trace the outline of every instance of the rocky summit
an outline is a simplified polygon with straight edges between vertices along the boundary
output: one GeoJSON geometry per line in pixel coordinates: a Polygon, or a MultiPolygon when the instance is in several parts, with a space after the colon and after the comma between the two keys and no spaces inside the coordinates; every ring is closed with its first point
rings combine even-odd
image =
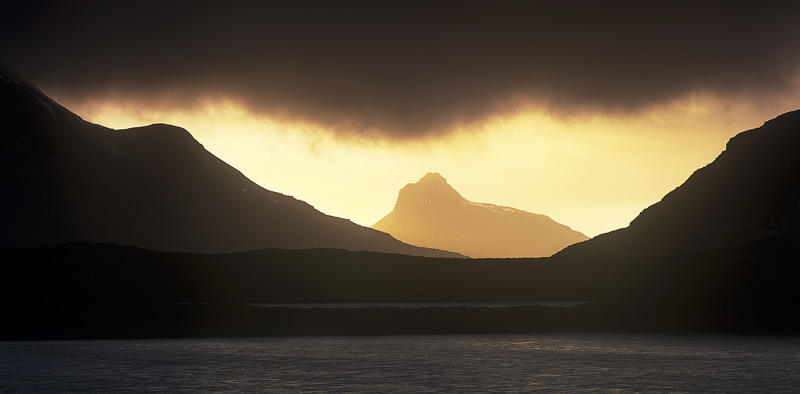
{"type": "Polygon", "coordinates": [[[546,216],[508,207],[470,201],[462,196],[439,173],[428,173],[416,183],[409,184],[401,189],[394,210],[371,227],[386,232],[405,242],[456,251],[474,258],[491,257],[538,257],[549,256],[569,245],[586,240],[586,236],[546,216]]]}

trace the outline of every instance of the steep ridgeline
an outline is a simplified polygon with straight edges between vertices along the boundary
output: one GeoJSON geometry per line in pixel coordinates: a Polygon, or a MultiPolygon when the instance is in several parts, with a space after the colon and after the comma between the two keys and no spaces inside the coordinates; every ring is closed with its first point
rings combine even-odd
{"type": "Polygon", "coordinates": [[[759,128],[740,133],[729,141],[725,150],[712,163],[698,170],[683,184],[668,194],[659,202],[646,209],[626,228],[598,236],[589,241],[569,247],[556,256],[567,258],[583,257],[588,258],[670,255],[710,251],[774,239],[788,240],[797,244],[800,231],[800,111],[792,111],[769,121],[759,128]]]}
{"type": "Polygon", "coordinates": [[[227,252],[266,248],[341,248],[440,257],[458,257],[453,253],[417,247],[400,242],[387,234],[321,213],[303,201],[264,189],[207,151],[183,128],[160,124],[123,130],[113,130],[84,121],[37,90],[0,68],[0,184],[0,246],[40,246],[76,241],[108,242],[165,251],[227,252]]]}
{"type": "Polygon", "coordinates": [[[614,320],[689,331],[785,333],[796,335],[800,330],[800,288],[797,284],[800,279],[800,146],[800,110],[779,116],[756,129],[740,133],[729,141],[725,150],[712,163],[698,170],[683,184],[644,211],[627,227],[569,247],[553,256],[550,261],[575,283],[596,283],[610,290],[623,301],[616,312],[606,310],[605,316],[615,315],[614,320]]]}
{"type": "Polygon", "coordinates": [[[408,185],[401,189],[394,210],[371,227],[387,232],[401,240],[418,245],[456,251],[471,257],[536,257],[549,256],[569,245],[586,240],[586,236],[552,220],[547,216],[490,204],[472,202],[462,197],[439,173],[429,173],[416,183],[408,185]]]}

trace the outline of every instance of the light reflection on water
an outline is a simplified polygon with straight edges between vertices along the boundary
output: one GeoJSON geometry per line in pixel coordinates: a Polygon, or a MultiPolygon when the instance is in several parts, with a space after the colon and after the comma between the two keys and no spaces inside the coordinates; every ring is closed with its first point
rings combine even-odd
{"type": "Polygon", "coordinates": [[[800,338],[704,337],[625,335],[467,335],[463,336],[404,336],[149,340],[25,342],[0,342],[0,393],[69,392],[135,392],[150,393],[173,392],[452,392],[527,391],[566,392],[594,391],[653,392],[796,392],[800,386],[800,338]]]}

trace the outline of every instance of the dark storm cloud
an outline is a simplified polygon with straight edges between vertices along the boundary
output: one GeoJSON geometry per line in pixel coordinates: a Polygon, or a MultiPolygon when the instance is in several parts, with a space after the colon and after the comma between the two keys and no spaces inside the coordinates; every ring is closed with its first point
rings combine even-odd
{"type": "Polygon", "coordinates": [[[446,131],[453,126],[476,122],[497,111],[508,110],[515,99],[542,101],[561,113],[576,110],[631,111],[701,89],[721,94],[781,92],[797,74],[800,43],[799,2],[631,2],[589,1],[577,2],[457,1],[187,2],[53,1],[6,5],[0,20],[0,62],[36,83],[78,99],[112,91],[140,98],[168,96],[177,101],[220,94],[244,100],[252,110],[269,115],[308,120],[349,132],[377,129],[393,137],[414,137],[446,131]]]}

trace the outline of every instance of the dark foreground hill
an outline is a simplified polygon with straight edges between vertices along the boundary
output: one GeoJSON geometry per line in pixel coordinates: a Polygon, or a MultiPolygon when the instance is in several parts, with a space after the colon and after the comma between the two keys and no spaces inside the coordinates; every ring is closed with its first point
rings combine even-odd
{"type": "Polygon", "coordinates": [[[668,194],[659,202],[646,209],[626,228],[601,235],[589,241],[574,245],[559,253],[559,257],[570,258],[584,257],[589,258],[662,255],[712,250],[782,237],[795,240],[800,227],[800,110],[784,114],[765,123],[762,127],[740,133],[729,141],[725,150],[712,163],[698,170],[683,184],[668,194]]]}
{"type": "Polygon", "coordinates": [[[550,261],[571,274],[574,279],[605,283],[611,286],[628,288],[627,300],[634,300],[642,320],[655,319],[658,313],[667,312],[683,319],[714,321],[732,328],[759,326],[780,327],[796,327],[800,308],[800,163],[800,111],[792,111],[767,122],[761,127],[740,133],[729,141],[726,149],[710,164],[694,173],[685,183],[645,210],[627,227],[569,247],[552,257],[550,261]]]}
{"type": "Polygon", "coordinates": [[[435,259],[392,254],[323,249],[305,250],[266,250],[216,255],[160,252],[107,244],[75,244],[41,248],[0,248],[0,305],[5,323],[0,328],[0,339],[40,339],[306,335],[351,335],[452,333],[630,332],[761,334],[800,334],[796,283],[800,268],[774,257],[800,259],[797,250],[776,249],[774,243],[748,246],[752,257],[741,259],[742,251],[735,249],[649,260],[647,265],[634,266],[626,262],[600,262],[601,267],[576,273],[572,264],[555,264],[552,259],[435,259]],[[543,301],[596,301],[571,307],[525,306],[488,307],[425,307],[297,308],[253,305],[264,303],[330,303],[461,302],[466,301],[497,302],[543,301]]]}
{"type": "Polygon", "coordinates": [[[17,79],[0,68],[0,225],[0,246],[40,246],[79,241],[109,242],[167,251],[208,252],[227,252],[266,248],[307,248],[322,247],[377,251],[415,255],[459,257],[454,253],[415,247],[398,241],[387,234],[321,213],[303,201],[264,189],[207,151],[185,129],[161,124],[122,130],[113,130],[84,121],[31,86],[17,79]]]}
{"type": "Polygon", "coordinates": [[[676,296],[699,292],[706,294],[703,299],[718,298],[727,303],[729,295],[742,302],[749,301],[796,309],[799,301],[797,289],[800,246],[800,121],[800,111],[792,111],[767,122],[762,127],[743,132],[731,139],[726,148],[712,163],[694,173],[685,183],[645,210],[627,227],[569,247],[554,256],[553,262],[598,280],[617,281],[632,272],[649,272],[652,278],[640,285],[651,288],[650,294],[660,293],[676,296]],[[691,274],[677,275],[683,269],[688,269],[691,274]]]}
{"type": "Polygon", "coordinates": [[[407,185],[401,189],[394,209],[371,227],[391,234],[404,242],[422,246],[455,251],[476,258],[547,257],[572,244],[586,240],[586,236],[544,215],[532,213],[513,208],[484,203],[476,203],[463,198],[439,173],[429,173],[415,183],[407,185]]]}

